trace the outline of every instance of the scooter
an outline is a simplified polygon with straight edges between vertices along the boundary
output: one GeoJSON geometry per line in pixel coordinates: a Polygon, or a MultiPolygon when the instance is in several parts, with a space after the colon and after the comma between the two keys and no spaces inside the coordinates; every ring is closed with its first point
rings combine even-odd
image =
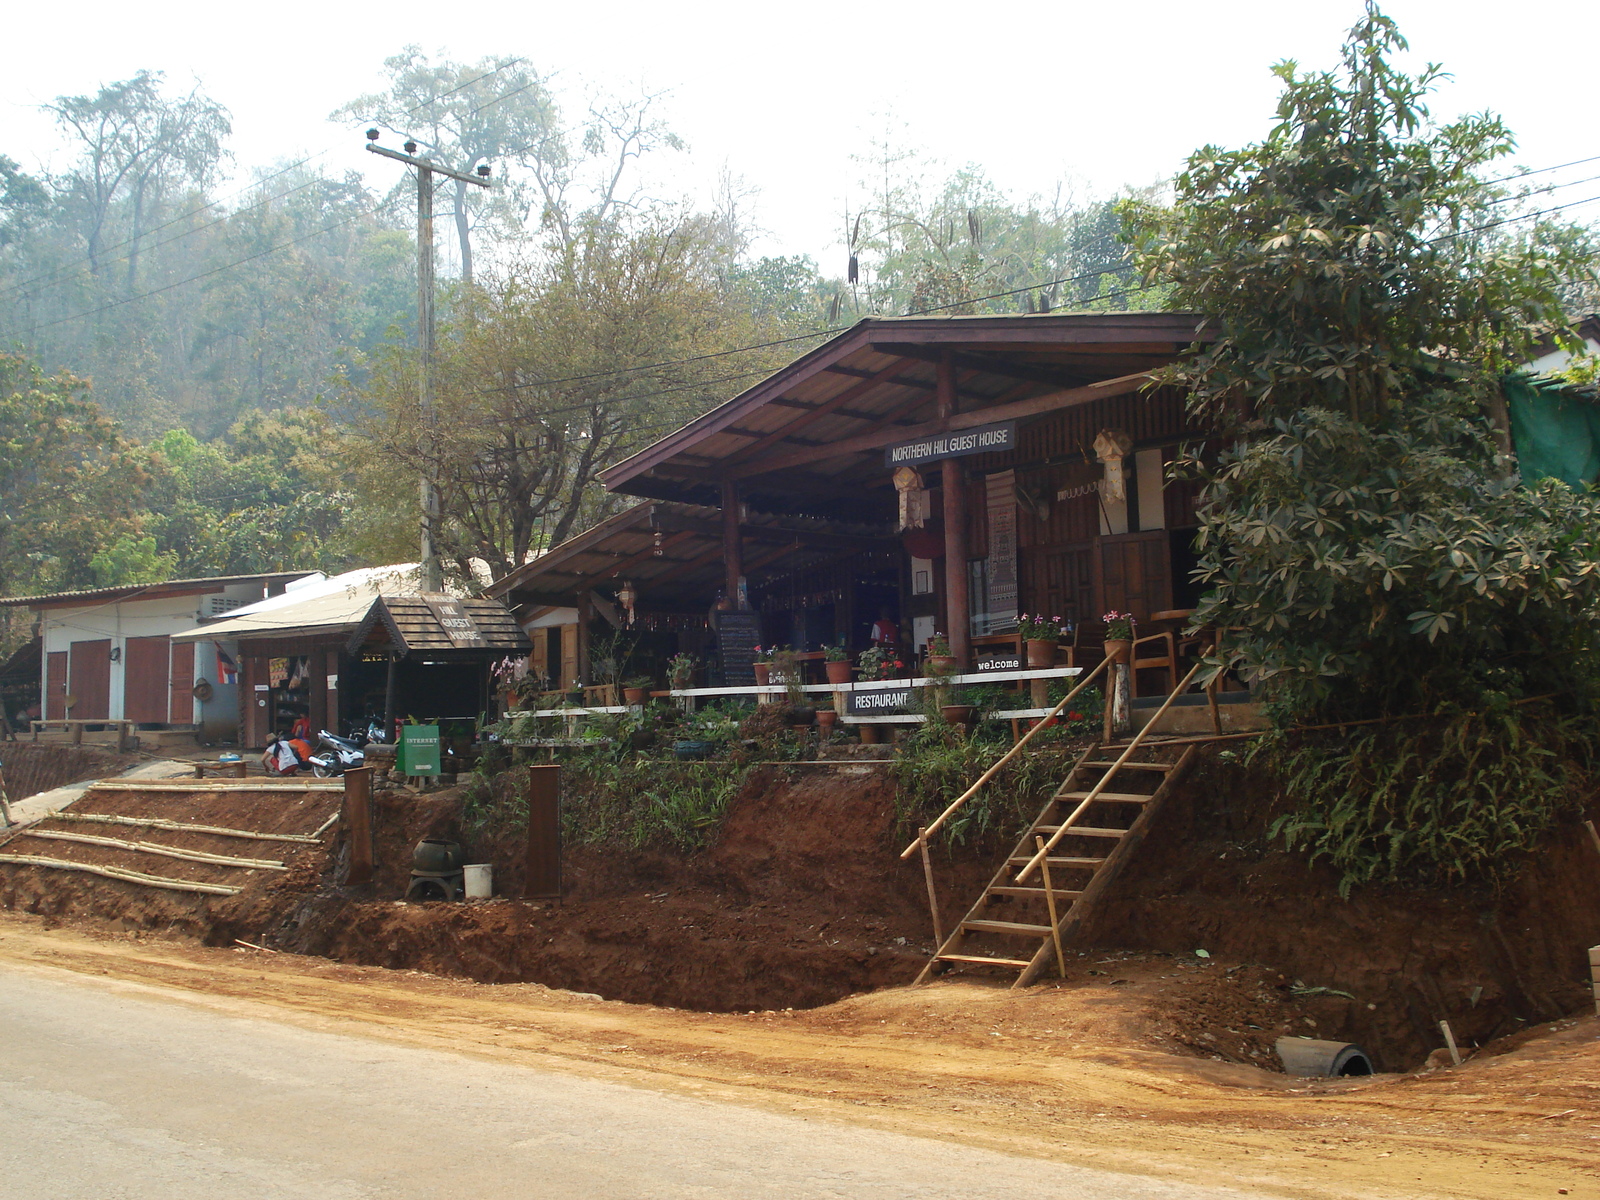
{"type": "Polygon", "coordinates": [[[308,761],[316,778],[327,778],[341,776],[347,769],[363,767],[365,763],[364,749],[353,739],[339,736],[323,729],[318,738],[319,751],[309,757],[308,761]]]}

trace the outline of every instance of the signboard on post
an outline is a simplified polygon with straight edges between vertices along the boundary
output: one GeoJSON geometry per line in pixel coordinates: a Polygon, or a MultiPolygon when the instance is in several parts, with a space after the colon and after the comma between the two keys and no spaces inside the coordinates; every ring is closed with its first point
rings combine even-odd
{"type": "Polygon", "coordinates": [[[903,715],[913,708],[913,688],[908,684],[892,684],[884,687],[865,690],[858,688],[847,693],[846,714],[850,716],[874,716],[903,715]]]}
{"type": "Polygon", "coordinates": [[[488,644],[471,617],[457,598],[442,593],[423,593],[422,599],[452,643],[456,648],[479,647],[488,644]]]}
{"type": "Polygon", "coordinates": [[[1010,421],[962,430],[889,445],[885,449],[885,466],[890,469],[956,457],[1012,450],[1016,444],[1016,421],[1010,421]]]}
{"type": "Polygon", "coordinates": [[[438,725],[407,725],[401,726],[397,758],[397,766],[400,774],[410,776],[436,776],[441,773],[440,758],[440,734],[438,725]]]}
{"type": "Polygon", "coordinates": [[[727,686],[753,685],[755,681],[754,665],[756,648],[760,645],[762,635],[760,613],[745,611],[719,611],[714,614],[714,625],[722,670],[723,684],[727,686]]]}

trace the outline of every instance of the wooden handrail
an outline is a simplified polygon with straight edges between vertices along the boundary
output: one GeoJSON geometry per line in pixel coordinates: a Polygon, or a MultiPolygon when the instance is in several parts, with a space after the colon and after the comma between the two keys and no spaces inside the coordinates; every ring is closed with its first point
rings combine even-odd
{"type": "Polygon", "coordinates": [[[931,824],[920,831],[919,836],[910,843],[900,855],[902,859],[908,858],[957,811],[977,793],[1008,761],[1022,750],[1038,731],[1058,715],[1071,700],[1106,668],[1111,660],[1106,657],[1066,695],[1046,717],[1040,719],[1013,747],[987,770],[931,824]]]}
{"type": "Polygon", "coordinates": [[[1022,868],[1015,877],[1015,882],[1024,883],[1089,807],[1107,787],[1111,780],[1139,746],[1172,704],[1187,688],[1195,675],[1204,664],[1198,661],[1148,722],[1130,742],[1121,755],[1052,835],[1048,842],[1022,868]]]}

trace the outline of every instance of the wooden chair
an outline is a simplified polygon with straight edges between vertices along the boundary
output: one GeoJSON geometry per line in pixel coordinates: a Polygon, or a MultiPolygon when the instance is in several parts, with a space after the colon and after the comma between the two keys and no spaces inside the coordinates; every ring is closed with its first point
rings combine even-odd
{"type": "Polygon", "coordinates": [[[1134,698],[1140,695],[1139,679],[1141,671],[1160,669],[1167,671],[1167,686],[1157,694],[1166,695],[1176,686],[1179,677],[1177,672],[1178,658],[1176,635],[1169,629],[1140,637],[1136,636],[1132,643],[1130,663],[1130,693],[1134,698]]]}

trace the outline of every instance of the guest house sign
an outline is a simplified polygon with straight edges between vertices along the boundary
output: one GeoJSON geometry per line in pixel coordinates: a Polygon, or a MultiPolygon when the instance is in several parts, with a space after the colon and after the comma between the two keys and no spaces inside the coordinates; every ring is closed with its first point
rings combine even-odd
{"type": "Polygon", "coordinates": [[[1011,450],[1015,447],[1016,422],[1012,421],[982,426],[890,445],[885,448],[885,466],[891,468],[962,456],[1011,450]]]}

